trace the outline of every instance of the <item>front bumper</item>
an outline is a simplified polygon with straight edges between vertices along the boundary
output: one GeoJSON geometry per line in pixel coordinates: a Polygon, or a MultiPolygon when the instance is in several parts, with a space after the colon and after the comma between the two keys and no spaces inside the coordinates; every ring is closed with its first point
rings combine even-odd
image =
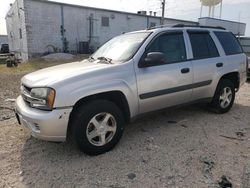
{"type": "Polygon", "coordinates": [[[26,127],[31,130],[31,134],[35,137],[43,140],[52,141],[65,141],[66,139],[68,123],[70,114],[72,110],[72,108],[59,109],[55,109],[51,111],[45,111],[33,108],[32,108],[23,100],[21,96],[19,96],[16,100],[16,109],[15,107],[17,119],[21,125],[25,126],[26,127]]]}

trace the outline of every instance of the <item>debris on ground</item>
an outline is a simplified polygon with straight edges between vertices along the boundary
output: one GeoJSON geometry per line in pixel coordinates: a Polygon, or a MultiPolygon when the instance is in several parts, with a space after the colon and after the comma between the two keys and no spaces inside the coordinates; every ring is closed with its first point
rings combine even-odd
{"type": "Polygon", "coordinates": [[[232,140],[236,140],[243,141],[245,140],[241,138],[231,137],[232,136],[218,135],[224,138],[231,139],[232,140]]]}
{"type": "Polygon", "coordinates": [[[54,53],[44,56],[42,56],[42,59],[50,61],[53,60],[70,60],[74,58],[74,55],[67,53],[54,53]]]}
{"type": "Polygon", "coordinates": [[[202,161],[204,165],[203,168],[204,166],[203,171],[205,174],[211,174],[211,171],[214,166],[215,163],[209,158],[206,156],[205,157],[201,157],[201,163],[202,161]]]}
{"type": "Polygon", "coordinates": [[[159,146],[151,143],[146,146],[146,150],[150,151],[151,150],[158,150],[161,148],[159,146]]]}
{"type": "Polygon", "coordinates": [[[246,165],[248,166],[244,166],[243,171],[242,180],[242,184],[241,188],[249,188],[250,186],[250,165],[246,165]]]}
{"type": "Polygon", "coordinates": [[[0,106],[0,110],[7,110],[5,109],[9,110],[14,111],[14,108],[4,106],[0,106]]]}
{"type": "Polygon", "coordinates": [[[206,177],[208,181],[208,183],[212,184],[213,183],[212,172],[211,173],[213,166],[214,168],[215,162],[214,164],[213,160],[206,156],[205,157],[201,157],[200,160],[203,164],[203,173],[204,177],[206,177]]]}
{"type": "Polygon", "coordinates": [[[142,156],[141,158],[141,162],[145,164],[149,162],[148,161],[150,160],[150,158],[146,156],[142,156]]]}
{"type": "Polygon", "coordinates": [[[127,175],[128,179],[132,180],[136,178],[136,174],[134,173],[130,173],[127,175]]]}
{"type": "Polygon", "coordinates": [[[167,123],[174,124],[176,124],[178,122],[173,120],[168,120],[167,123]]]}
{"type": "Polygon", "coordinates": [[[148,137],[150,138],[146,138],[146,142],[149,143],[153,143],[154,141],[154,137],[148,137]]]}
{"type": "Polygon", "coordinates": [[[208,135],[206,130],[205,129],[203,125],[200,125],[205,137],[207,138],[205,139],[208,139],[208,135]]]}
{"type": "Polygon", "coordinates": [[[234,133],[238,136],[236,137],[244,137],[246,133],[243,131],[238,131],[234,133]]]}
{"type": "Polygon", "coordinates": [[[223,175],[221,178],[221,181],[217,184],[219,184],[220,188],[232,188],[232,184],[228,179],[227,177],[223,175]]]}
{"type": "Polygon", "coordinates": [[[140,132],[149,132],[145,129],[143,128],[139,129],[142,131],[140,132]]]}
{"type": "Polygon", "coordinates": [[[17,100],[15,99],[9,98],[4,101],[6,102],[15,102],[17,100]]]}
{"type": "Polygon", "coordinates": [[[2,120],[7,120],[11,118],[8,116],[4,116],[3,115],[2,120]]]}
{"type": "Polygon", "coordinates": [[[187,127],[189,126],[182,124],[180,126],[185,128],[189,128],[187,127]]]}

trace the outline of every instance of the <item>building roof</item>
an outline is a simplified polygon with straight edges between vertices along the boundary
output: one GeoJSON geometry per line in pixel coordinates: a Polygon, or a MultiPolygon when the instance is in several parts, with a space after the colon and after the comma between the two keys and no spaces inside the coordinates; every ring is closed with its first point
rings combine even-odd
{"type": "Polygon", "coordinates": [[[202,17],[198,19],[209,19],[216,20],[220,21],[233,23],[242,24],[246,25],[246,23],[234,21],[221,19],[217,18],[206,17],[202,17]]]}
{"type": "MultiPolygon", "coordinates": [[[[110,12],[124,14],[140,16],[145,17],[156,18],[160,19],[162,17],[157,16],[143,15],[129,12],[114,10],[107,9],[101,8],[92,7],[79,5],[72,4],[59,2],[44,0],[28,0],[31,1],[35,1],[45,3],[55,4],[58,5],[74,7],[90,9],[94,10],[98,10],[110,12]]],[[[166,20],[171,20],[176,21],[187,22],[191,23],[198,24],[198,22],[186,20],[182,20],[173,18],[167,18],[165,17],[166,20]]]]}

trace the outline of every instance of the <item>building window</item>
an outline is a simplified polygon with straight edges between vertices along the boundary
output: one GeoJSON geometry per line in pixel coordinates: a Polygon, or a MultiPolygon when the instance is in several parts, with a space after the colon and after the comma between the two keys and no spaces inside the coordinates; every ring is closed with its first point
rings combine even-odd
{"type": "Polygon", "coordinates": [[[109,17],[102,17],[101,22],[102,22],[102,26],[105,27],[109,27],[109,17]]]}
{"type": "Polygon", "coordinates": [[[156,23],[154,22],[150,22],[150,28],[157,26],[156,25],[156,23]]]}
{"type": "Polygon", "coordinates": [[[22,31],[20,27],[19,30],[19,38],[22,39],[22,31]]]}

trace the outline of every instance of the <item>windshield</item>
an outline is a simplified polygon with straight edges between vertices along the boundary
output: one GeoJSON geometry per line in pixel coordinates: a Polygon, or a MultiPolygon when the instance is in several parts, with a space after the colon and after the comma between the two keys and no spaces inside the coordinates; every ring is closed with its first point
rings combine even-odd
{"type": "Polygon", "coordinates": [[[130,33],[121,35],[116,37],[112,39],[107,42],[96,51],[96,52],[90,57],[95,59],[104,58],[109,59],[113,61],[123,62],[129,60],[137,51],[143,42],[147,37],[150,33],[151,32],[140,32],[136,33],[130,33]]]}

